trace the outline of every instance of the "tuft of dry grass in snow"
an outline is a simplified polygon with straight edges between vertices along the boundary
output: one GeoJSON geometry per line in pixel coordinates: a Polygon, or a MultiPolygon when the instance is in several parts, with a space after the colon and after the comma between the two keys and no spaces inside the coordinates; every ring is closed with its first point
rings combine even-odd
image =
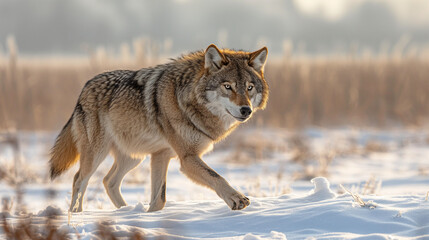
{"type": "MultiPolygon", "coordinates": [[[[18,219],[16,220],[9,218],[13,203],[6,199],[2,199],[2,211],[0,214],[0,229],[6,237],[7,239],[22,240],[65,240],[77,238],[77,239],[81,239],[80,233],[71,233],[64,229],[59,227],[56,223],[62,213],[57,209],[49,207],[46,209],[44,214],[45,222],[35,221],[34,220],[31,214],[22,211],[18,213],[18,219]]],[[[97,223],[97,231],[94,232],[98,239],[111,240],[121,239],[142,240],[147,239],[143,233],[135,229],[126,236],[121,235],[120,238],[116,235],[114,227],[107,221],[97,223]]],[[[25,209],[23,205],[16,207],[19,209],[25,209]]],[[[165,239],[161,236],[154,239],[160,240],[165,239]]],[[[70,223],[71,214],[69,214],[69,227],[70,223]]],[[[52,196],[47,195],[48,198],[52,196]]]]}
{"type": "Polygon", "coordinates": [[[370,141],[368,141],[365,146],[365,151],[366,153],[377,152],[388,152],[388,150],[389,150],[387,146],[379,142],[372,140],[370,141]]]}
{"type": "Polygon", "coordinates": [[[302,165],[303,167],[303,171],[295,172],[293,178],[293,179],[310,180],[316,177],[323,176],[329,176],[328,169],[333,160],[337,155],[337,149],[332,148],[328,148],[323,151],[324,152],[316,153],[312,149],[306,138],[301,135],[294,135],[290,140],[292,155],[291,160],[302,165]]]}
{"type": "MultiPolygon", "coordinates": [[[[353,185],[351,188],[351,192],[354,192],[362,195],[366,195],[377,194],[380,190],[382,185],[382,181],[378,179],[374,176],[371,176],[369,179],[362,184],[360,185],[353,185]]],[[[346,192],[344,187],[340,185],[340,186],[337,192],[339,194],[343,194],[346,192]]]]}
{"type": "Polygon", "coordinates": [[[370,200],[371,201],[365,201],[357,194],[352,192],[346,188],[342,185],[340,184],[341,187],[344,191],[345,192],[351,195],[356,204],[357,204],[361,207],[372,209],[376,208],[377,206],[377,204],[370,200]]]}
{"type": "Polygon", "coordinates": [[[429,174],[429,167],[424,167],[420,166],[418,169],[418,175],[424,176],[428,176],[429,174]]]}
{"type": "Polygon", "coordinates": [[[278,152],[284,152],[288,150],[287,143],[287,139],[282,136],[269,136],[265,135],[262,131],[253,131],[250,133],[246,131],[237,131],[230,136],[226,139],[215,146],[218,149],[227,149],[231,150],[231,154],[227,158],[228,163],[244,164],[248,164],[261,161],[271,156],[271,154],[278,152]]]}

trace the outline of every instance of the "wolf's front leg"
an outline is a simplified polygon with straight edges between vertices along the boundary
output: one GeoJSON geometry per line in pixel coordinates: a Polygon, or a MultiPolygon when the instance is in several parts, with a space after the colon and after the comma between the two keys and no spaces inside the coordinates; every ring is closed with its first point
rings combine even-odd
{"type": "Polygon", "coordinates": [[[171,158],[175,156],[174,150],[166,149],[155,153],[151,154],[151,199],[150,206],[148,212],[158,211],[165,207],[166,200],[166,179],[168,166],[171,158]]]}
{"type": "Polygon", "coordinates": [[[240,210],[245,208],[250,204],[250,200],[245,196],[241,193],[232,188],[227,181],[206,164],[198,155],[186,155],[180,157],[181,164],[182,170],[190,179],[197,183],[208,187],[214,190],[227,204],[232,210],[240,210]]]}

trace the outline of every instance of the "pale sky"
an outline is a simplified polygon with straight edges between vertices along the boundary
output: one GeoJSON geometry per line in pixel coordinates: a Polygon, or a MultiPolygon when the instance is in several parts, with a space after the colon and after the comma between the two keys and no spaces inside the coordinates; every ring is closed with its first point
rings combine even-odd
{"type": "Polygon", "coordinates": [[[174,54],[194,49],[202,49],[212,43],[220,44],[224,47],[240,49],[253,49],[265,43],[272,52],[281,52],[286,40],[292,42],[294,49],[301,48],[311,53],[324,53],[349,48],[352,43],[378,52],[380,45],[387,43],[391,47],[406,36],[410,39],[408,43],[418,47],[429,45],[429,0],[241,0],[218,0],[214,1],[188,0],[72,0],[19,0],[0,0],[0,54],[8,36],[15,36],[20,53],[37,54],[81,54],[101,46],[116,49],[123,43],[131,45],[134,39],[143,37],[161,45],[168,45],[174,54]]]}
{"type": "Polygon", "coordinates": [[[346,0],[293,0],[295,5],[302,13],[322,17],[334,21],[339,19],[358,6],[367,2],[379,2],[387,5],[398,18],[405,23],[412,25],[420,25],[429,23],[429,0],[346,0]]]}

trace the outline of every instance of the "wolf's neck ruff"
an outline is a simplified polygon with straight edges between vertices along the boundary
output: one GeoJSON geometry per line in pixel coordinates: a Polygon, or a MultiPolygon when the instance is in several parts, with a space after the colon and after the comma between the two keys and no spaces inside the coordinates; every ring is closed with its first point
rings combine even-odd
{"type": "Polygon", "coordinates": [[[233,209],[242,209],[251,203],[249,199],[232,188],[228,182],[202,161],[201,156],[211,148],[212,144],[224,138],[237,126],[251,117],[254,112],[265,107],[268,97],[268,86],[264,78],[264,67],[267,55],[266,47],[254,52],[235,51],[226,49],[220,50],[212,44],[206,50],[185,55],[169,63],[134,71],[119,70],[98,75],[86,83],[78,99],[76,107],[70,119],[59,135],[51,152],[51,177],[55,178],[75,163],[80,156],[80,168],[74,178],[71,211],[82,211],[82,200],[90,177],[109,152],[113,154],[115,162],[103,181],[107,192],[115,207],[127,205],[120,192],[120,186],[125,174],[138,165],[146,155],[151,154],[151,163],[152,193],[149,211],[161,210],[165,204],[166,175],[168,164],[171,158],[178,156],[184,173],[195,182],[211,188],[233,209]]]}

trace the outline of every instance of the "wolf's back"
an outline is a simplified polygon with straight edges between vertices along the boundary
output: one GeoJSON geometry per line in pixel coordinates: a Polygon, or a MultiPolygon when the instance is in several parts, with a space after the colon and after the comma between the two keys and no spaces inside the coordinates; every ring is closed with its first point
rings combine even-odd
{"type": "Polygon", "coordinates": [[[68,169],[77,161],[79,154],[74,140],[72,134],[72,128],[71,130],[73,115],[66,124],[56,139],[55,143],[52,149],[50,154],[51,158],[49,162],[50,164],[50,174],[51,180],[58,176],[63,172],[68,169]]]}

